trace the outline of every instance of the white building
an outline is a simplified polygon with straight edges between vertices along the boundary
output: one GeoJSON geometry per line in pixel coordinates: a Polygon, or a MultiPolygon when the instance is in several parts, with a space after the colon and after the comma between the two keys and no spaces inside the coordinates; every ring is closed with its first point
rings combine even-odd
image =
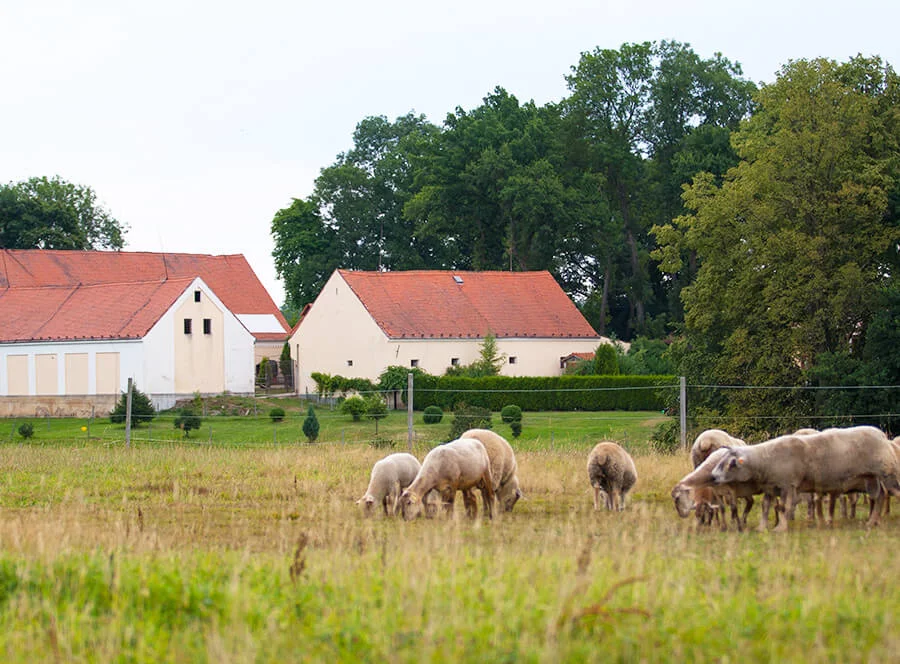
{"type": "Polygon", "coordinates": [[[314,372],[375,380],[389,366],[416,367],[439,376],[450,366],[469,364],[479,359],[484,337],[492,333],[505,360],[501,375],[522,376],[550,376],[563,374],[562,360],[572,354],[593,352],[600,343],[612,343],[609,339],[599,336],[548,272],[475,272],[441,271],[373,272],[336,270],[292,333],[290,345],[298,392],[315,392],[314,372]]]}

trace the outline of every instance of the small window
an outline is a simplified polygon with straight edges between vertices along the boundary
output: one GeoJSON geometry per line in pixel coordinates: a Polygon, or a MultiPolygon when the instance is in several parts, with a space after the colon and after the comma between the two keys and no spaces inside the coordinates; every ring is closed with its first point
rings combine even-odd
{"type": "Polygon", "coordinates": [[[455,357],[456,358],[451,358],[451,365],[454,366],[459,366],[459,358],[455,357]]]}
{"type": "Polygon", "coordinates": [[[192,319],[187,318],[183,320],[183,324],[184,334],[191,334],[192,332],[192,319]]]}
{"type": "Polygon", "coordinates": [[[194,301],[196,302],[200,302],[201,300],[201,291],[199,290],[195,290],[194,293],[194,301]]]}
{"type": "Polygon", "coordinates": [[[509,364],[516,364],[517,362],[517,357],[515,356],[509,356],[509,364]]]}
{"type": "Polygon", "coordinates": [[[419,360],[417,359],[411,359],[410,362],[410,366],[413,367],[418,367],[419,365],[419,360]]]}
{"type": "Polygon", "coordinates": [[[208,318],[203,318],[203,333],[206,335],[210,335],[212,330],[212,321],[208,318]]]}
{"type": "Polygon", "coordinates": [[[347,365],[348,367],[352,367],[353,365],[353,361],[354,360],[351,359],[347,360],[347,365]]]}

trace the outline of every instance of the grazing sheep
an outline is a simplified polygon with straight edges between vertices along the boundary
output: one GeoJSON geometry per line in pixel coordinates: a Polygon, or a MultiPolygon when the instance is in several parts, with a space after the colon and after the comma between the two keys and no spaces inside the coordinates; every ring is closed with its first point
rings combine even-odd
{"type": "Polygon", "coordinates": [[[787,520],[792,519],[798,491],[808,491],[821,494],[863,489],[876,501],[867,525],[873,526],[878,523],[886,491],[900,496],[900,481],[898,477],[898,461],[887,439],[879,429],[865,426],[842,429],[831,429],[812,435],[803,436],[787,435],[753,446],[730,448],[712,471],[713,479],[719,484],[730,484],[736,482],[756,482],[766,497],[782,496],[785,519],[776,526],[776,530],[787,530],[787,520]]]}
{"type": "Polygon", "coordinates": [[[705,525],[721,517],[720,524],[723,530],[727,528],[723,513],[725,505],[730,506],[732,519],[739,531],[743,529],[754,501],[755,485],[736,483],[724,486],[716,485],[712,477],[712,470],[726,454],[726,447],[714,451],[695,469],[676,484],[671,493],[678,515],[685,519],[693,510],[700,523],[705,525]],[[745,500],[745,508],[742,515],[738,514],[737,501],[740,497],[745,500]]]}
{"type": "Polygon", "coordinates": [[[620,511],[624,509],[624,503],[625,497],[637,480],[637,473],[633,460],[624,448],[613,442],[602,442],[597,444],[589,454],[587,464],[587,470],[590,483],[594,490],[594,509],[599,511],[600,491],[606,494],[605,503],[608,510],[620,511]]]}
{"type": "Polygon", "coordinates": [[[694,468],[696,468],[711,454],[716,450],[725,447],[742,446],[746,444],[743,440],[733,437],[726,432],[720,429],[707,429],[699,434],[695,440],[691,448],[691,460],[694,468]]]}
{"type": "MultiPolygon", "coordinates": [[[[824,521],[823,513],[822,496],[818,496],[814,493],[810,492],[801,492],[798,496],[798,501],[803,501],[806,505],[808,521],[815,522],[817,513],[819,521],[824,521]]],[[[801,428],[792,433],[795,435],[813,435],[820,432],[812,428],[801,428]]]]}
{"type": "Polygon", "coordinates": [[[420,470],[420,463],[413,455],[406,453],[394,453],[376,462],[373,466],[368,487],[365,494],[356,502],[363,506],[364,514],[368,516],[372,515],[376,504],[381,502],[386,516],[395,516],[401,492],[410,485],[420,470]]]}
{"type": "Polygon", "coordinates": [[[487,429],[469,429],[459,437],[479,440],[484,446],[490,459],[493,488],[500,506],[505,512],[511,512],[515,504],[522,494],[519,488],[517,474],[517,464],[514,452],[508,441],[497,433],[487,429]]]}
{"type": "Polygon", "coordinates": [[[462,438],[434,448],[426,455],[416,477],[401,495],[400,505],[403,516],[407,520],[415,518],[419,513],[424,496],[436,489],[443,501],[445,513],[452,514],[456,491],[462,491],[467,515],[474,519],[477,515],[477,504],[473,489],[480,489],[486,513],[493,519],[495,497],[489,457],[483,444],[475,439],[462,438]]]}

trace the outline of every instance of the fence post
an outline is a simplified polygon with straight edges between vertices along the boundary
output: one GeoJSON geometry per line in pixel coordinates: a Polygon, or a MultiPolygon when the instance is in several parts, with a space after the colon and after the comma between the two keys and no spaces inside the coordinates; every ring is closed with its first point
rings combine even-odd
{"type": "Polygon", "coordinates": [[[407,375],[407,413],[408,435],[408,450],[411,454],[413,447],[413,373],[410,371],[407,375]]]}
{"type": "Polygon", "coordinates": [[[687,408],[686,397],[686,378],[681,375],[680,380],[679,411],[680,409],[680,441],[681,449],[686,450],[687,446],[686,415],[687,408]]]}
{"type": "Polygon", "coordinates": [[[131,429],[132,407],[133,377],[129,377],[127,383],[126,410],[126,420],[125,443],[126,449],[130,448],[131,440],[131,429]]]}

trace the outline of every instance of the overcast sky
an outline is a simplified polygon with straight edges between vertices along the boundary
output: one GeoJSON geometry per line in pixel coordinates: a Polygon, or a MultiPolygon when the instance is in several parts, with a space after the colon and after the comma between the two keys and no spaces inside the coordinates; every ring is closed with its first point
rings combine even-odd
{"type": "Polygon", "coordinates": [[[498,84],[523,101],[556,102],[566,95],[565,77],[583,52],[630,42],[672,40],[688,43],[704,59],[718,52],[742,65],[746,76],[756,82],[773,82],[777,70],[790,59],[824,56],[843,61],[856,54],[879,55],[900,69],[900,3],[884,0],[832,1],[753,0],[742,3],[716,1],[459,0],[437,3],[419,1],[161,0],[0,0],[0,184],[51,175],[92,188],[113,216],[128,227],[125,250],[222,254],[243,253],[278,305],[284,302],[283,286],[274,273],[270,227],[275,212],[311,192],[318,172],[351,146],[354,126],[366,116],[383,115],[391,120],[412,110],[438,124],[457,106],[472,110],[498,84]]]}

